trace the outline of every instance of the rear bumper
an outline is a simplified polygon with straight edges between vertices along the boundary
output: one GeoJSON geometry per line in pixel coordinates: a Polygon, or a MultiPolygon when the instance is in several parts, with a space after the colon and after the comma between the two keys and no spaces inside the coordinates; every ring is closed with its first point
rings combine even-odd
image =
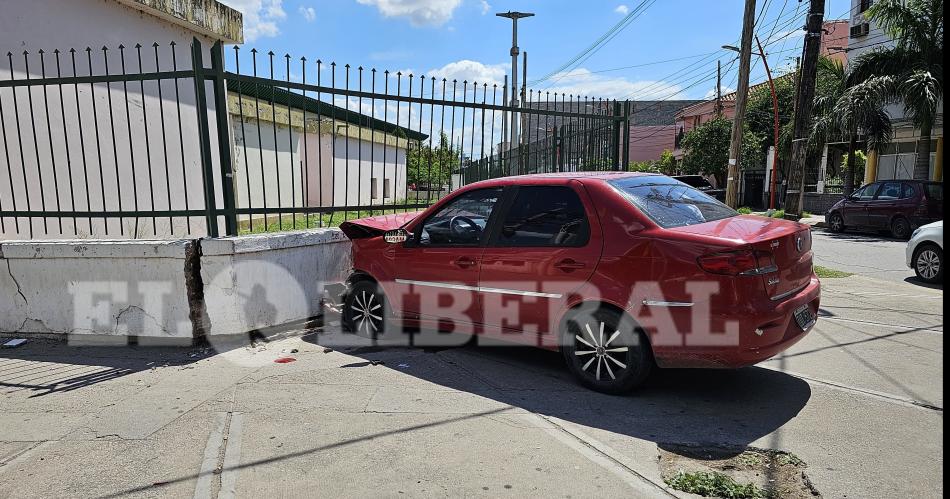
{"type": "Polygon", "coordinates": [[[686,346],[654,353],[659,367],[682,368],[738,368],[753,365],[768,359],[786,350],[799,341],[814,328],[814,323],[803,331],[798,325],[793,316],[793,312],[803,305],[807,305],[816,318],[820,302],[820,282],[814,274],[806,286],[792,295],[780,301],[760,304],[754,308],[755,313],[737,316],[731,319],[739,327],[739,341],[737,345],[712,347],[692,347],[686,346]]]}

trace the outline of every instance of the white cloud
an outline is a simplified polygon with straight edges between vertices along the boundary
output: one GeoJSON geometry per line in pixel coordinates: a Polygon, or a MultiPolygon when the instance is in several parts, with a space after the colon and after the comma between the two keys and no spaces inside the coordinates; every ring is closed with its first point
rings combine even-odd
{"type": "Polygon", "coordinates": [[[580,67],[568,73],[558,73],[550,79],[552,87],[543,90],[546,91],[599,98],[645,100],[686,99],[682,86],[678,84],[671,84],[661,81],[650,80],[630,81],[624,78],[602,76],[580,67]]]}
{"type": "Polygon", "coordinates": [[[298,11],[303,18],[308,22],[313,22],[316,17],[316,10],[312,7],[305,7],[301,5],[298,9],[298,11]]]}
{"type": "Polygon", "coordinates": [[[486,0],[480,0],[481,14],[485,15],[489,13],[492,7],[486,0]]]}
{"type": "Polygon", "coordinates": [[[385,17],[408,17],[411,24],[415,26],[440,26],[451,19],[455,10],[460,6],[462,0],[356,0],[361,4],[375,6],[385,17]]]}
{"type": "Polygon", "coordinates": [[[439,79],[445,78],[450,82],[455,79],[459,82],[468,81],[469,83],[476,82],[480,84],[503,84],[507,66],[503,63],[491,65],[487,65],[480,62],[469,60],[460,60],[458,61],[449,63],[438,69],[433,69],[426,73],[429,76],[434,76],[439,79]]]}
{"type": "Polygon", "coordinates": [[[219,0],[223,3],[240,11],[243,15],[244,37],[246,42],[252,42],[261,37],[274,37],[280,34],[278,22],[286,18],[286,14],[282,7],[282,0],[219,0]]]}
{"type": "Polygon", "coordinates": [[[627,5],[621,4],[615,10],[615,12],[620,14],[622,15],[626,15],[629,13],[629,9],[627,5]]]}

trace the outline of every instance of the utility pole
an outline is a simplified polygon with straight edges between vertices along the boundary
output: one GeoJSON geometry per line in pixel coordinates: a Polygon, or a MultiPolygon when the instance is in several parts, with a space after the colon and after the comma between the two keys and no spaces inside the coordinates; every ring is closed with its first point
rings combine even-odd
{"type": "Polygon", "coordinates": [[[736,94],[736,101],[735,114],[732,125],[732,134],[728,162],[726,188],[726,204],[735,209],[738,205],[738,181],[739,161],[741,154],[741,144],[743,133],[743,121],[748,91],[753,28],[755,13],[755,0],[746,0],[743,21],[743,27],[740,48],[740,58],[738,88],[736,94]]]}
{"type": "MultiPolygon", "coordinates": [[[[505,13],[496,13],[496,16],[507,18],[512,20],[512,45],[510,53],[512,59],[511,80],[511,102],[512,112],[510,129],[510,142],[509,147],[515,147],[519,144],[518,123],[518,118],[517,108],[519,104],[518,97],[520,90],[518,86],[518,76],[517,65],[519,52],[520,52],[517,41],[517,27],[519,19],[531,17],[535,14],[520,12],[509,11],[505,13]]],[[[511,167],[511,175],[518,175],[520,168],[520,151],[511,167]]]]}
{"type": "Polygon", "coordinates": [[[715,113],[717,117],[722,116],[721,87],[721,61],[717,61],[717,79],[716,94],[715,113]]]}
{"type": "Polygon", "coordinates": [[[788,188],[786,196],[786,218],[798,219],[803,210],[805,171],[807,156],[807,143],[814,97],[825,4],[825,0],[811,0],[806,26],[806,32],[802,56],[802,63],[799,77],[800,81],[796,92],[795,111],[793,127],[792,157],[788,188]]]}

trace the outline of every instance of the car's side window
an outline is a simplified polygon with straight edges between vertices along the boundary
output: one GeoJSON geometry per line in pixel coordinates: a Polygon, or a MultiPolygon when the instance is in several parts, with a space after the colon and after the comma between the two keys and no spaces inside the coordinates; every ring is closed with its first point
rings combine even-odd
{"type": "Polygon", "coordinates": [[[877,200],[886,201],[899,199],[901,196],[901,183],[897,182],[884,182],[876,198],[877,200]]]}
{"type": "Polygon", "coordinates": [[[874,183],[865,186],[861,188],[854,192],[852,196],[857,200],[862,201],[869,201],[873,199],[876,192],[880,184],[874,183]]]}
{"type": "Polygon", "coordinates": [[[474,246],[480,244],[485,236],[485,232],[490,216],[502,194],[502,188],[477,189],[463,194],[450,201],[438,211],[425,220],[420,229],[418,243],[424,246],[474,246]]]}
{"type": "Polygon", "coordinates": [[[902,194],[902,198],[905,199],[914,198],[916,191],[913,185],[914,184],[906,183],[903,186],[902,194]]]}
{"type": "Polygon", "coordinates": [[[514,201],[501,224],[501,228],[495,245],[506,247],[578,247],[586,245],[589,239],[590,229],[584,206],[576,192],[568,186],[524,186],[519,187],[514,201]]]}

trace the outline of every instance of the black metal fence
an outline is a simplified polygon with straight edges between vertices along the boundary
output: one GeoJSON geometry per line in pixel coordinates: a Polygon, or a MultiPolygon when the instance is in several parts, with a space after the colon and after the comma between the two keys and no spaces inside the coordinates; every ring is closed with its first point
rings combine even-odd
{"type": "Polygon", "coordinates": [[[187,52],[172,44],[12,54],[0,66],[0,238],[69,237],[168,237],[249,233],[334,225],[355,217],[425,208],[456,188],[480,180],[514,174],[615,169],[627,163],[630,103],[521,90],[520,108],[512,108],[506,82],[471,82],[313,61],[237,48],[226,51],[220,43],[206,49],[195,39],[187,52]],[[519,145],[508,142],[512,125],[523,131],[519,145]]]}

